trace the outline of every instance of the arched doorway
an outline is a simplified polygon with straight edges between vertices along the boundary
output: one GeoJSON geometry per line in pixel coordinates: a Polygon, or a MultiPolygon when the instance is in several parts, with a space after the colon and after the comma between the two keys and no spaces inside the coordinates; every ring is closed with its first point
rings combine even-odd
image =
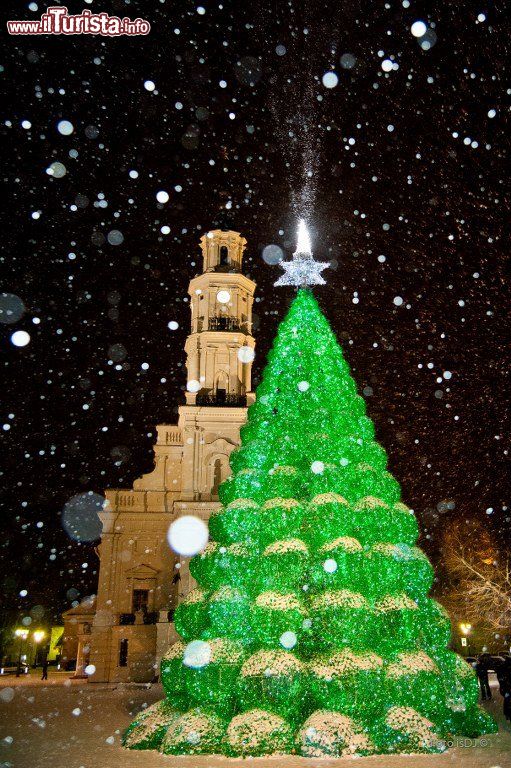
{"type": "Polygon", "coordinates": [[[220,404],[225,403],[227,399],[228,383],[228,374],[224,371],[220,371],[217,376],[215,387],[215,393],[216,401],[220,404]]]}
{"type": "Polygon", "coordinates": [[[212,488],[211,492],[213,496],[218,496],[218,489],[222,481],[222,462],[220,458],[218,458],[214,461],[213,470],[213,479],[212,488]]]}
{"type": "Polygon", "coordinates": [[[219,265],[221,266],[225,266],[229,265],[229,254],[228,247],[224,245],[220,247],[219,252],[219,265]]]}
{"type": "Polygon", "coordinates": [[[208,472],[210,487],[210,492],[212,497],[218,497],[218,489],[221,484],[227,477],[229,473],[229,466],[228,457],[223,454],[217,454],[210,458],[208,472]]]}

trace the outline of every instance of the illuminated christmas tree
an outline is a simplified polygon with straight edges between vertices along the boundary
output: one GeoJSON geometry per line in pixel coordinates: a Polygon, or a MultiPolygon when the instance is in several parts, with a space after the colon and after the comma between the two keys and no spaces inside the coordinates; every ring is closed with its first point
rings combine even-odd
{"type": "MultiPolygon", "coordinates": [[[[183,640],[172,646],[160,665],[166,699],[143,712],[125,733],[125,746],[136,749],[154,748],[170,754],[223,753],[229,755],[255,755],[292,752],[312,757],[395,752],[442,752],[447,738],[457,734],[472,737],[495,730],[493,721],[478,705],[478,687],[472,668],[448,648],[451,624],[442,607],[427,595],[433,580],[432,564],[417,546],[418,526],[414,513],[402,503],[399,484],[386,469],[387,453],[374,439],[374,428],[331,328],[310,291],[301,286],[280,328],[240,440],[242,446],[231,455],[232,476],[219,488],[222,507],[210,520],[210,542],[191,562],[190,569],[199,586],[177,607],[175,625],[183,640]]],[[[303,286],[320,283],[323,266],[315,261],[303,240],[279,283],[303,286]]]]}

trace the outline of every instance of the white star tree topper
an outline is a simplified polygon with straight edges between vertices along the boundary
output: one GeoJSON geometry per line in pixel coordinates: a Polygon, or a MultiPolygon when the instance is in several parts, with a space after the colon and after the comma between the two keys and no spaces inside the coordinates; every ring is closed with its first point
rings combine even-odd
{"type": "Polygon", "coordinates": [[[326,262],[318,262],[314,260],[312,253],[310,237],[304,219],[300,219],[298,227],[298,237],[296,250],[291,261],[284,261],[279,264],[284,270],[285,274],[276,281],[274,285],[279,286],[291,285],[300,287],[304,287],[312,285],[324,285],[326,282],[320,273],[330,265],[326,262]]]}

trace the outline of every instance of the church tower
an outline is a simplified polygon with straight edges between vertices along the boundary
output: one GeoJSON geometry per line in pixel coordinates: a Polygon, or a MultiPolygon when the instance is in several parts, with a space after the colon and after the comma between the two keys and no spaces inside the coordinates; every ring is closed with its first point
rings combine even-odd
{"type": "Polygon", "coordinates": [[[240,442],[240,429],[246,420],[247,408],[254,400],[251,383],[251,370],[255,343],[252,333],[252,311],[255,283],[242,273],[242,263],[246,240],[236,231],[213,230],[201,238],[203,272],[190,281],[191,331],[185,343],[187,379],[186,404],[179,406],[178,425],[158,424],[154,470],[135,481],[132,489],[110,489],[105,492],[106,504],[100,515],[103,524],[97,601],[89,625],[81,616],[77,634],[77,675],[88,664],[94,664],[95,672],[89,682],[148,681],[156,676],[161,656],[176,638],[172,617],[176,605],[194,585],[186,560],[174,554],[166,541],[170,523],[181,515],[193,514],[207,521],[212,511],[218,507],[218,486],[229,475],[229,455],[240,442]]]}
{"type": "Polygon", "coordinates": [[[241,273],[242,261],[246,240],[236,232],[215,230],[202,237],[201,244],[203,255],[203,273],[191,281],[189,289],[192,315],[192,332],[186,343],[188,382],[187,405],[222,405],[245,406],[254,400],[251,390],[251,366],[249,360],[255,343],[251,334],[252,326],[252,307],[255,284],[241,273]]]}

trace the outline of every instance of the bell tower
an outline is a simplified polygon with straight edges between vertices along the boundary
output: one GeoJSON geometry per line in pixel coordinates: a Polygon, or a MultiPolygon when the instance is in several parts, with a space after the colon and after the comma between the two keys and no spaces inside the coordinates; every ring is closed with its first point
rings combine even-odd
{"type": "MultiPolygon", "coordinates": [[[[136,479],[131,489],[107,489],[105,506],[99,514],[103,525],[100,549],[100,563],[96,609],[91,628],[79,633],[77,657],[81,664],[90,646],[90,660],[96,670],[90,682],[136,681],[145,682],[152,680],[162,655],[177,638],[172,618],[175,607],[194,586],[186,558],[180,557],[170,549],[167,539],[168,526],[181,515],[195,515],[206,521],[219,506],[218,487],[230,475],[229,456],[240,443],[240,430],[247,418],[247,408],[255,399],[251,384],[251,371],[255,342],[252,333],[252,311],[255,283],[242,273],[242,262],[246,241],[238,232],[218,230],[209,232],[201,238],[203,272],[190,281],[191,329],[185,344],[187,377],[186,403],[178,406],[178,424],[158,424],[154,454],[154,469],[136,479]]],[[[64,633],[76,638],[75,625],[64,633]]],[[[77,622],[71,611],[67,622],[77,622]]]]}
{"type": "Polygon", "coordinates": [[[189,287],[191,314],[191,332],[185,345],[187,373],[186,405],[244,407],[253,403],[254,395],[251,388],[251,367],[255,342],[252,336],[252,311],[255,283],[242,274],[242,262],[246,241],[237,231],[212,230],[202,237],[200,242],[203,256],[203,273],[191,280],[189,287]]]}

